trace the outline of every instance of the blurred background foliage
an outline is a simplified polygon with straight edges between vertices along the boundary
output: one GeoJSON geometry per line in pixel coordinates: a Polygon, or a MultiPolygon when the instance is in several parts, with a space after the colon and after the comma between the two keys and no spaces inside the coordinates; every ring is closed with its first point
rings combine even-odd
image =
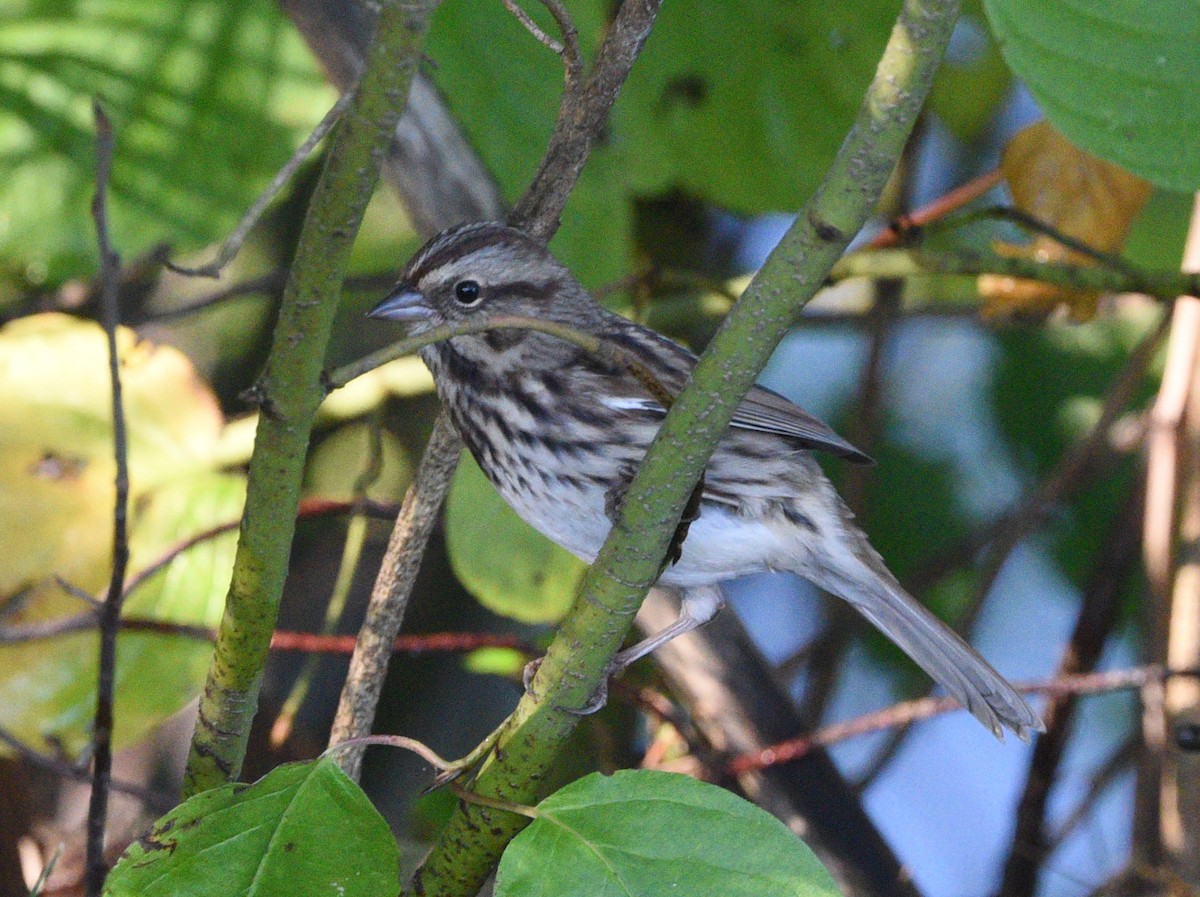
{"type": "MultiPolygon", "coordinates": [[[[99,96],[118,126],[112,205],[113,238],[126,263],[122,293],[131,390],[148,359],[170,357],[171,373],[149,368],[146,405],[130,404],[135,449],[135,573],[177,542],[237,517],[250,428],[244,399],[263,361],[274,311],[320,156],[305,166],[220,282],[184,278],[163,268],[167,255],[186,263],[204,260],[336,97],[287,17],[270,0],[10,0],[0,32],[0,329],[0,504],[11,566],[0,580],[3,622],[28,624],[81,611],[54,576],[93,593],[105,579],[109,423],[99,328],[76,320],[96,316],[91,101],[99,96]]],[[[1091,300],[1063,314],[1064,295],[999,315],[969,278],[928,278],[919,302],[870,284],[816,301],[764,376],[770,385],[831,420],[880,462],[865,472],[828,465],[892,569],[947,619],[975,620],[987,596],[994,633],[1021,632],[998,663],[1022,675],[1048,674],[1059,645],[1035,640],[1044,612],[1047,633],[1060,636],[1115,513],[1132,489],[1134,459],[1120,452],[1026,541],[1045,593],[1007,605],[1003,581],[985,596],[975,552],[948,566],[938,560],[1034,488],[1093,427],[1106,391],[1163,312],[1147,300],[1091,300]]],[[[642,318],[698,349],[786,220],[815,188],[846,131],[900,5],[895,0],[713,3],[669,0],[568,207],[553,249],[613,308],[642,318]]],[[[1092,33],[1032,0],[968,1],[928,110],[880,210],[880,224],[996,166],[1009,139],[1043,112],[1075,145],[1131,167],[1154,186],[1120,213],[1131,230],[1122,253],[1133,266],[1177,269],[1188,216],[1200,164],[1194,156],[1196,59],[1183,0],[1165,1],[1133,39],[1125,4],[1092,33]],[[1093,120],[1073,112],[1093,82],[1113,88],[1093,120]],[[1164,61],[1110,86],[1106,69],[1140,67],[1147,52],[1164,61]],[[1064,51],[1056,56],[1024,53],[1031,30],[1064,51]]],[[[469,462],[462,466],[420,581],[411,630],[495,630],[536,640],[568,607],[581,566],[520,524],[469,462]]],[[[433,21],[428,71],[510,201],[526,186],[557,115],[561,64],[494,0],[446,0],[433,21]]],[[[436,408],[427,374],[411,359],[331,399],[311,455],[305,494],[314,501],[397,503],[407,485],[436,408]]],[[[447,756],[463,752],[503,716],[519,688],[514,678],[470,673],[519,667],[510,655],[462,660],[438,654],[395,663],[378,727],[426,739],[447,756]]],[[[86,741],[91,635],[0,648],[0,725],[34,747],[74,756],[86,741]]],[[[376,520],[360,530],[362,561],[347,571],[345,516],[305,518],[298,533],[282,628],[317,630],[336,580],[345,582],[349,601],[338,630],[354,632],[388,529],[376,520]]],[[[367,211],[328,363],[335,366],[395,338],[397,331],[362,319],[419,241],[398,200],[382,190],[367,211]]],[[[197,692],[205,666],[205,644],[142,633],[123,637],[119,741],[133,744],[197,692]]],[[[227,582],[232,533],[176,558],[127,604],[129,613],[213,626],[227,582]]],[[[248,775],[323,744],[345,661],[321,660],[289,737],[273,744],[266,733],[300,666],[297,656],[274,656],[248,775]]],[[[925,688],[909,663],[871,632],[865,656],[834,652],[842,697],[807,704],[818,717],[877,705],[881,679],[892,698],[925,688]]],[[[388,817],[415,837],[439,814],[436,797],[412,810],[420,766],[392,757],[367,768],[388,817]]],[[[931,228],[922,245],[947,252],[1029,242],[1009,223],[931,228]]],[[[644,748],[641,730],[615,738],[598,724],[581,731],[577,767],[613,766],[644,748]]],[[[816,604],[805,626],[791,629],[786,614],[765,626],[767,650],[780,657],[822,637],[816,604]]],[[[586,54],[596,46],[612,7],[609,0],[569,2],[586,54]]],[[[929,893],[964,893],[972,865],[928,873],[912,862],[929,893]]],[[[989,861],[1006,834],[998,824],[980,835],[979,864],[989,861]]],[[[1143,414],[1160,368],[1152,363],[1129,414],[1143,414]]],[[[1078,865],[1064,879],[1046,878],[1046,893],[1077,893],[1078,865]]],[[[549,31],[552,22],[535,3],[528,12],[549,31]]],[[[1084,209],[1079,226],[1087,233],[1098,213],[1084,209]]],[[[1140,580],[1130,582],[1129,608],[1141,597],[1140,580]]],[[[1060,148],[1049,169],[1066,175],[1060,148]]],[[[632,716],[618,704],[604,722],[632,716]]],[[[797,585],[787,600],[813,602],[797,585]]],[[[983,201],[1008,201],[1003,185],[983,201]]]]}

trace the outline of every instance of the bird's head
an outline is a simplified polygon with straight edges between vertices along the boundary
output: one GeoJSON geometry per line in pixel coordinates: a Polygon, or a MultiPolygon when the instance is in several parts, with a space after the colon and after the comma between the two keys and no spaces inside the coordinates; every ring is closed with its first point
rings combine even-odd
{"type": "MultiPolygon", "coordinates": [[[[600,323],[604,313],[568,270],[544,246],[518,230],[495,222],[458,225],[434,237],[411,258],[394,290],[369,313],[370,317],[408,323],[410,333],[419,334],[437,325],[518,316],[546,319],[582,329],[592,329],[600,323]]],[[[518,347],[546,349],[549,338],[526,332],[507,330],[453,338],[454,349],[482,360],[484,356],[518,347]]]]}

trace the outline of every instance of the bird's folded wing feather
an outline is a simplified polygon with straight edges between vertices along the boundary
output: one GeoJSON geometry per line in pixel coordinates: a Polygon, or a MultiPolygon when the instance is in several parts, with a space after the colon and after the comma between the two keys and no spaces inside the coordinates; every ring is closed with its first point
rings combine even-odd
{"type": "MultiPolygon", "coordinates": [[[[806,449],[826,451],[855,463],[873,463],[871,458],[840,436],[820,420],[777,393],[763,387],[754,386],[733,415],[731,427],[781,435],[794,440],[806,449]]],[[[620,319],[612,338],[641,359],[665,388],[674,394],[681,390],[696,363],[696,356],[680,345],[650,330],[620,319]]],[[[630,396],[618,401],[637,401],[643,408],[661,410],[660,404],[640,390],[639,397],[630,396]]]]}

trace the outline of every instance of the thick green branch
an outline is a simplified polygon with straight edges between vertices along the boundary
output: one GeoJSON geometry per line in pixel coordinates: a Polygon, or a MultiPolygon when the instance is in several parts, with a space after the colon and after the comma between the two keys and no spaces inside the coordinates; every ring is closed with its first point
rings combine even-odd
{"type": "MultiPolygon", "coordinates": [[[[641,600],[656,577],[682,513],[707,460],[739,404],[803,304],[809,300],[871,212],[903,148],[941,58],[959,10],[959,0],[906,0],[860,112],[826,179],[723,324],[699,362],[689,386],[678,397],[625,498],[618,522],[582,585],[581,594],[500,739],[494,758],[479,771],[474,790],[490,799],[527,804],[539,798],[540,781],[578,721],[577,711],[586,705],[604,678],[609,663],[628,631],[641,600]]],[[[416,892],[433,897],[475,894],[508,841],[527,821],[504,811],[464,805],[456,813],[416,879],[416,892]]]]}
{"type": "Polygon", "coordinates": [[[380,166],[406,100],[434,0],[386,0],[382,5],[375,38],[362,73],[358,92],[338,129],[304,223],[291,276],[287,284],[268,362],[257,388],[261,411],[250,469],[248,492],[232,579],[194,734],[184,786],[185,796],[222,784],[239,775],[287,570],[303,467],[314,417],[324,392],[320,381],[326,349],[353,240],[378,179],[380,166]]]}

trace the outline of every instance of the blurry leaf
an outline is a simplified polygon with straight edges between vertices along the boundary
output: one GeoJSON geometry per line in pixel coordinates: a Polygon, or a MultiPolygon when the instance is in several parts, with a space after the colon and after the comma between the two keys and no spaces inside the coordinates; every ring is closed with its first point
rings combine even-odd
{"type": "MultiPolygon", "coordinates": [[[[30,582],[60,575],[88,589],[106,580],[109,560],[115,465],[112,442],[111,398],[105,337],[99,325],[58,314],[44,314],[15,321],[0,329],[0,496],[0,538],[5,546],[6,563],[0,571],[0,595],[10,594],[30,582]]],[[[207,467],[218,440],[222,421],[215,399],[197,377],[187,359],[172,348],[139,342],[132,331],[121,329],[119,337],[133,500],[164,480],[207,467]]]]}
{"type": "Polygon", "coordinates": [[[1127,239],[1123,255],[1134,264],[1149,269],[1178,269],[1181,263],[1183,248],[1192,216],[1194,195],[1157,189],[1151,193],[1141,215],[1136,218],[1127,239]]]}
{"type": "Polygon", "coordinates": [[[0,192],[0,279],[52,283],[93,272],[95,264],[94,234],[87,210],[94,184],[92,98],[98,95],[116,124],[118,139],[113,171],[111,220],[114,243],[130,256],[163,239],[187,249],[204,245],[222,236],[335,98],[277,5],[266,0],[166,0],[152,4],[133,0],[19,0],[8,8],[0,35],[0,166],[5,173],[0,192]]]}
{"type": "MultiPolygon", "coordinates": [[[[48,313],[14,321],[0,331],[0,522],[6,562],[0,575],[0,598],[10,599],[3,623],[16,625],[76,616],[86,608],[54,583],[56,575],[95,595],[107,586],[111,565],[115,468],[106,340],[98,324],[48,313]]],[[[222,421],[216,402],[183,355],[169,347],[155,347],[122,328],[118,337],[131,469],[130,576],[154,563],[182,540],[239,517],[243,499],[244,477],[211,472],[222,421]]],[[[96,634],[82,633],[55,639],[0,647],[0,725],[34,746],[50,745],[72,754],[86,746],[95,700],[96,634]]],[[[212,650],[206,642],[130,631],[118,639],[116,744],[130,744],[197,694],[212,650]]],[[[129,596],[125,612],[210,627],[218,622],[229,579],[236,534],[229,533],[190,549],[129,596]]]]}
{"type": "Polygon", "coordinates": [[[976,139],[991,121],[1010,87],[1012,76],[986,25],[980,0],[964,3],[964,9],[956,25],[944,63],[938,70],[929,98],[929,106],[959,139],[969,141],[976,139]]]}
{"type": "MultiPolygon", "coordinates": [[[[88,745],[95,704],[97,638],[94,631],[20,644],[0,646],[0,727],[34,747],[64,751],[74,757],[88,745]]],[[[207,641],[171,635],[129,631],[119,636],[116,672],[116,728],[113,739],[117,749],[135,742],[199,694],[213,649],[207,641]]],[[[161,486],[138,501],[131,525],[130,576],[156,562],[185,539],[239,518],[244,498],[244,477],[206,472],[161,486]]],[[[212,628],[219,622],[230,577],[237,532],[229,532],[191,548],[129,595],[123,613],[212,628]]],[[[21,598],[19,610],[4,617],[7,626],[76,616],[86,608],[52,583],[38,583],[21,598]]],[[[107,584],[110,556],[92,557],[93,567],[74,583],[96,594],[107,584]]],[[[111,508],[106,522],[97,521],[107,539],[111,537],[111,508]]]]}
{"type": "Polygon", "coordinates": [[[298,894],[337,897],[377,897],[399,891],[398,851],[387,825],[361,790],[330,759],[280,766],[253,785],[231,784],[197,794],[156,822],[148,834],[131,844],[110,874],[103,893],[109,897],[150,897],[185,894],[191,897],[292,897],[298,894]]]}
{"type": "Polygon", "coordinates": [[[520,674],[526,663],[526,657],[521,652],[511,648],[480,648],[472,651],[465,656],[463,663],[466,669],[477,674],[487,674],[506,677],[514,677],[520,674]]]}
{"type": "MultiPolygon", "coordinates": [[[[1010,141],[1003,154],[1001,167],[1011,189],[1016,207],[1069,237],[1073,237],[1098,251],[1111,254],[1120,251],[1130,227],[1152,190],[1149,183],[1123,169],[1079,149],[1044,120],[1022,130],[1010,141]]],[[[1098,295],[1093,292],[1065,289],[1018,278],[993,276],[980,279],[980,290],[992,304],[992,313],[1028,309],[1048,310],[1065,301],[1079,320],[1094,317],[1098,295]]],[[[1042,261],[1061,261],[1086,265],[1096,263],[1090,257],[1067,248],[1049,236],[1039,235],[1027,246],[1005,245],[1004,254],[1023,255],[1042,261]]]]}
{"type": "Polygon", "coordinates": [[[830,1],[784,4],[769,0],[714,4],[705,0],[673,0],[665,5],[614,112],[615,136],[626,156],[630,189],[645,197],[678,188],[703,200],[743,213],[796,209],[816,187],[840,145],[874,71],[900,5],[892,0],[870,0],[851,4],[830,1]]]}
{"type": "Polygon", "coordinates": [[[499,614],[524,622],[555,622],[569,610],[585,567],[582,562],[526,525],[498,494],[470,456],[465,453],[450,490],[446,511],[447,547],[453,571],[465,587],[487,608],[499,614]]]}
{"type": "Polygon", "coordinates": [[[538,817],[506,848],[496,875],[495,897],[627,895],[631,897],[709,894],[731,897],[834,897],[839,893],[830,876],[806,845],[780,821],[747,801],[720,788],[682,775],[631,769],[608,776],[593,773],[557,791],[537,806],[538,817]]]}
{"type": "Polygon", "coordinates": [[[304,480],[304,496],[336,501],[353,501],[356,497],[356,486],[371,466],[377,468],[366,493],[368,498],[382,502],[398,502],[411,479],[411,466],[399,440],[387,431],[374,432],[371,424],[359,422],[341,427],[323,439],[312,453],[306,466],[304,480]]]}
{"type": "Polygon", "coordinates": [[[1200,127],[1200,108],[1195,101],[1195,86],[1200,80],[1200,7],[1192,0],[1074,0],[1068,3],[1049,3],[1044,0],[985,0],[984,4],[1003,53],[1015,73],[1024,79],[1048,119],[1072,142],[1155,183],[1178,191],[1200,188],[1200,143],[1194,138],[1200,127]]]}

